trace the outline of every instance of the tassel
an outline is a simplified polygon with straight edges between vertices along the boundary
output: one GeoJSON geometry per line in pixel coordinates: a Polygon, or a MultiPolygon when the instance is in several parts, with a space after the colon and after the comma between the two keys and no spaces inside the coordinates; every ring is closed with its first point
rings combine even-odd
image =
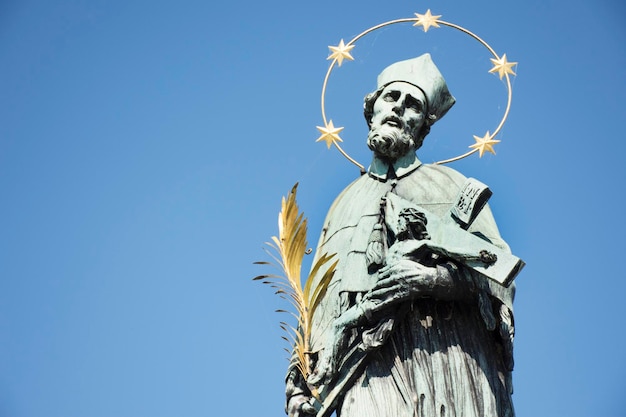
{"type": "Polygon", "coordinates": [[[385,224],[384,226],[385,216],[384,210],[386,203],[386,198],[382,196],[380,203],[380,210],[378,223],[374,225],[374,228],[370,234],[365,254],[366,258],[366,264],[368,269],[368,273],[372,274],[379,270],[384,265],[386,252],[387,241],[385,224]]]}
{"type": "Polygon", "coordinates": [[[374,228],[369,237],[366,252],[366,263],[369,273],[371,274],[375,272],[383,266],[385,254],[384,241],[385,237],[384,236],[383,226],[378,222],[374,227],[374,228]]]}

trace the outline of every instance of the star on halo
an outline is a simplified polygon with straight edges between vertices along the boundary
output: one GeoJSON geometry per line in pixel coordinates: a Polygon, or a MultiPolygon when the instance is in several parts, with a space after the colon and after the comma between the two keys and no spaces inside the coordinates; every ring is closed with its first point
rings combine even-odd
{"type": "Polygon", "coordinates": [[[478,149],[479,153],[479,157],[482,157],[486,150],[487,151],[495,155],[496,154],[492,146],[502,141],[492,139],[489,130],[483,137],[479,137],[473,134],[474,139],[477,140],[475,144],[468,146],[474,149],[478,149]]]}
{"type": "Polygon", "coordinates": [[[354,47],[354,45],[345,45],[342,38],[338,46],[329,46],[330,51],[332,52],[326,60],[336,59],[339,67],[342,65],[344,59],[350,60],[354,60],[350,53],[350,52],[354,47]]]}
{"type": "Polygon", "coordinates": [[[436,22],[442,15],[432,15],[429,8],[425,14],[421,14],[415,13],[417,20],[413,26],[422,26],[426,33],[431,26],[437,28],[441,26],[436,22]]]}
{"type": "Polygon", "coordinates": [[[325,127],[316,126],[321,134],[321,136],[315,142],[325,141],[329,150],[333,143],[339,142],[343,142],[341,138],[340,139],[339,134],[344,128],[342,127],[335,128],[331,119],[325,127]]]}
{"type": "Polygon", "coordinates": [[[517,62],[508,62],[505,54],[503,54],[501,58],[496,59],[492,58],[490,59],[494,66],[488,73],[498,73],[500,80],[506,74],[516,75],[512,68],[513,66],[517,65],[517,62]]]}

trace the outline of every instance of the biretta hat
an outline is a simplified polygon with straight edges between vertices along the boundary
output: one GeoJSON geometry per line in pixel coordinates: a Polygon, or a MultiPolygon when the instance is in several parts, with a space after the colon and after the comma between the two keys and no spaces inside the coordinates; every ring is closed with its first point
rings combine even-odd
{"type": "Polygon", "coordinates": [[[445,80],[432,60],[430,54],[426,53],[416,58],[397,62],[384,69],[379,75],[377,80],[378,88],[380,89],[393,82],[402,81],[413,85],[419,88],[424,94],[427,100],[427,105],[428,115],[431,120],[431,124],[443,117],[456,101],[448,90],[445,80]]]}

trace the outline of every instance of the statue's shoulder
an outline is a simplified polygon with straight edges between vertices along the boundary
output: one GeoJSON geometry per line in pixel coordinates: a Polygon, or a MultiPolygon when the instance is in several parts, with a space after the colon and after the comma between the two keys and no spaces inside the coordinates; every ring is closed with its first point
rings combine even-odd
{"type": "Polygon", "coordinates": [[[433,181],[439,183],[449,181],[459,186],[463,184],[466,180],[468,178],[461,173],[454,169],[447,166],[442,165],[438,164],[423,164],[414,172],[426,176],[431,177],[433,181]]]}
{"type": "Polygon", "coordinates": [[[417,169],[399,180],[395,192],[397,195],[409,201],[442,214],[451,206],[466,180],[466,177],[457,171],[451,168],[434,164],[421,164],[417,169]]]}
{"type": "Polygon", "coordinates": [[[345,187],[341,192],[335,199],[333,205],[334,205],[343,200],[354,198],[356,195],[366,193],[370,190],[374,190],[378,188],[379,182],[372,178],[366,173],[366,174],[361,175],[345,187]]]}
{"type": "Polygon", "coordinates": [[[327,220],[336,216],[352,218],[359,217],[365,213],[369,213],[372,210],[378,210],[380,198],[383,196],[387,189],[385,184],[370,177],[365,173],[346,186],[340,194],[334,200],[327,214],[327,220]]]}
{"type": "Polygon", "coordinates": [[[463,185],[467,179],[464,175],[452,168],[435,164],[422,164],[414,171],[399,181],[397,189],[399,193],[404,195],[410,200],[415,200],[421,202],[439,200],[447,202],[451,202],[463,185]]]}

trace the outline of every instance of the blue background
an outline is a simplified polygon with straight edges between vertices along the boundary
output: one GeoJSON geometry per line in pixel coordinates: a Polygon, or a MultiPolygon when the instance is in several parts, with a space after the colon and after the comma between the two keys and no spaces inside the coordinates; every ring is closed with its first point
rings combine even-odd
{"type": "MultiPolygon", "coordinates": [[[[266,259],[262,244],[275,234],[280,199],[299,181],[299,203],[310,221],[309,243],[314,246],[327,208],[339,191],[359,175],[357,169],[323,144],[315,143],[321,123],[320,94],[329,48],[374,25],[427,10],[473,31],[518,64],[513,82],[513,106],[495,155],[474,156],[450,166],[489,185],[494,193],[491,204],[503,236],[527,265],[517,281],[515,400],[517,416],[626,416],[626,364],[624,250],[624,128],[626,6],[618,0],[436,1],[254,1],[212,2],[205,1],[3,0],[0,9],[0,416],[22,417],[197,416],[283,416],[283,378],[287,363],[276,309],[287,307],[268,288],[250,279],[268,270],[251,262],[266,259]]],[[[407,23],[380,30],[360,40],[353,52],[354,60],[333,71],[327,96],[327,115],[344,130],[345,149],[365,166],[370,162],[361,110],[363,96],[375,87],[375,76],[386,64],[430,51],[459,102],[429,135],[420,156],[425,163],[463,153],[476,136],[496,127],[506,102],[506,85],[489,71],[489,54],[478,43],[448,28],[432,28],[427,34],[407,23]]]]}

